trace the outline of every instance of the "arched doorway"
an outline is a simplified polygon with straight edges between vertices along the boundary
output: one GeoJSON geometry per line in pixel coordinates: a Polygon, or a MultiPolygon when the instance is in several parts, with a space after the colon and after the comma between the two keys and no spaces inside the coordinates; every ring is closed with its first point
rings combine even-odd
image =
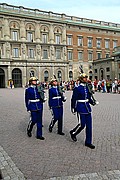
{"type": "Polygon", "coordinates": [[[100,78],[99,79],[103,80],[104,78],[104,69],[100,69],[100,78]]]}
{"type": "Polygon", "coordinates": [[[12,78],[14,87],[22,87],[22,73],[20,69],[16,68],[14,70],[13,68],[12,74],[12,78]]]}
{"type": "Polygon", "coordinates": [[[48,82],[49,74],[47,70],[44,72],[44,82],[48,82]]]}
{"type": "Polygon", "coordinates": [[[60,82],[62,81],[62,72],[60,71],[58,71],[57,75],[59,83],[60,82]]]}
{"type": "Polygon", "coordinates": [[[73,72],[71,71],[69,71],[69,80],[72,81],[73,77],[73,72]]]}
{"type": "Polygon", "coordinates": [[[5,73],[3,69],[1,67],[0,69],[0,88],[5,88],[5,73]]]}
{"type": "Polygon", "coordinates": [[[89,71],[89,79],[92,80],[92,71],[89,71]]]}

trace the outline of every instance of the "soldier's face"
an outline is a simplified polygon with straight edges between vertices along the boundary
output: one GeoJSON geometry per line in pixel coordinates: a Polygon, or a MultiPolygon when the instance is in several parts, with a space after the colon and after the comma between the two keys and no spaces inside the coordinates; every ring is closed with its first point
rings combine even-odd
{"type": "Polygon", "coordinates": [[[37,81],[35,79],[33,82],[32,80],[32,85],[36,85],[37,83],[37,81]]]}
{"type": "Polygon", "coordinates": [[[53,86],[57,86],[57,81],[54,81],[53,84],[53,86]]]}
{"type": "Polygon", "coordinates": [[[87,77],[84,77],[83,80],[85,82],[87,82],[87,77]]]}

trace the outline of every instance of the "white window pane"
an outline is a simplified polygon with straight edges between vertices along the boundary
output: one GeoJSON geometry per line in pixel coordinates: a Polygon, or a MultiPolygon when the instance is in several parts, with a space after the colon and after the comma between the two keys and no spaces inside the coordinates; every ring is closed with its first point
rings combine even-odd
{"type": "Polygon", "coordinates": [[[78,46],[82,46],[82,40],[83,42],[82,38],[83,37],[78,37],[78,46]]]}
{"type": "Polygon", "coordinates": [[[19,57],[19,49],[18,48],[14,48],[13,51],[13,57],[19,57]]]}
{"type": "Polygon", "coordinates": [[[13,31],[12,34],[12,40],[17,41],[18,39],[18,32],[17,31],[13,31]]]}

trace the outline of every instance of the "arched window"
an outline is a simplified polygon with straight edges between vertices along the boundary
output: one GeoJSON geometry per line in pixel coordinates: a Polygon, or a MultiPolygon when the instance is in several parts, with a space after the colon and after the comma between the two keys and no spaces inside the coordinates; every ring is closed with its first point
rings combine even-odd
{"type": "Polygon", "coordinates": [[[62,82],[62,72],[60,71],[59,70],[57,75],[59,83],[61,80],[62,82]]]}
{"type": "Polygon", "coordinates": [[[5,74],[4,70],[0,68],[0,88],[5,88],[5,74]]]}
{"type": "Polygon", "coordinates": [[[12,74],[12,78],[14,87],[22,87],[22,73],[20,69],[16,68],[14,70],[13,68],[12,74]]]}
{"type": "Polygon", "coordinates": [[[69,71],[69,80],[71,81],[73,78],[73,72],[71,71],[69,71]]]}
{"type": "Polygon", "coordinates": [[[45,71],[44,74],[44,82],[48,82],[49,75],[48,71],[45,71]]]}

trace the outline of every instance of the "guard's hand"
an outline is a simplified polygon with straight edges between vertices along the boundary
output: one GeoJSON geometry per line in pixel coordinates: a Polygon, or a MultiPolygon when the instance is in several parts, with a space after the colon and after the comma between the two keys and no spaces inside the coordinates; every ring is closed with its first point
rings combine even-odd
{"type": "Polygon", "coordinates": [[[30,114],[32,112],[29,110],[26,111],[30,114]]]}
{"type": "Polygon", "coordinates": [[[96,101],[96,105],[100,104],[98,103],[100,102],[96,101]]]}
{"type": "Polygon", "coordinates": [[[72,108],[71,111],[75,116],[76,112],[74,108],[72,108]]]}
{"type": "Polygon", "coordinates": [[[64,103],[67,99],[67,96],[66,98],[65,96],[63,101],[64,103]]]}

